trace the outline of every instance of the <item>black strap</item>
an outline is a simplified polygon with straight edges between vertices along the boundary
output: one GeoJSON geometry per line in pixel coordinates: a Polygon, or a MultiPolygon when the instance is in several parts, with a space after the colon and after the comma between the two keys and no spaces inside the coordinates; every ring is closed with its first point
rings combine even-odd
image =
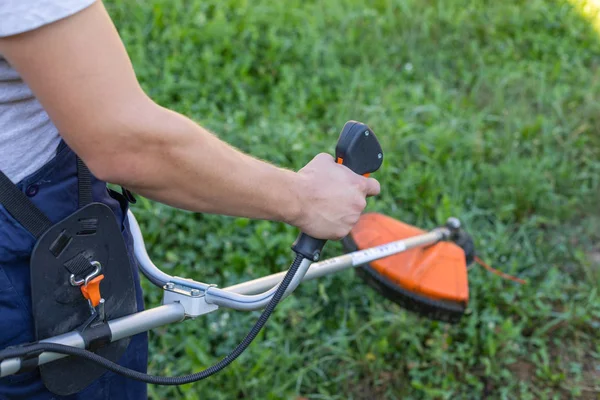
{"type": "Polygon", "coordinates": [[[73,237],[69,236],[64,229],[56,238],[50,246],[49,251],[54,255],[57,259],[63,251],[71,241],[73,237]]]}
{"type": "Polygon", "coordinates": [[[79,209],[93,202],[92,195],[92,183],[91,185],[92,177],[91,172],[81,159],[77,156],[77,165],[78,185],[79,205],[79,209]]]}
{"type": "Polygon", "coordinates": [[[135,197],[132,192],[125,188],[126,187],[121,186],[122,192],[122,194],[130,204],[135,204],[137,201],[135,197]]]}
{"type": "MultiPolygon", "coordinates": [[[[0,171],[0,203],[14,219],[18,222],[36,238],[39,238],[52,224],[48,217],[40,210],[35,205],[5,174],[0,171]]],[[[77,157],[77,168],[78,184],[79,206],[80,208],[93,202],[92,193],[92,175],[87,167],[79,157],[77,157]]]]}
{"type": "Polygon", "coordinates": [[[64,263],[65,268],[72,274],[77,278],[81,276],[83,278],[94,270],[93,266],[90,262],[83,254],[84,253],[80,253],[71,259],[64,263]]]}
{"type": "Polygon", "coordinates": [[[21,191],[12,182],[5,174],[0,171],[0,203],[14,219],[18,222],[35,237],[39,238],[43,232],[47,230],[52,224],[46,215],[36,207],[30,199],[21,191]]]}

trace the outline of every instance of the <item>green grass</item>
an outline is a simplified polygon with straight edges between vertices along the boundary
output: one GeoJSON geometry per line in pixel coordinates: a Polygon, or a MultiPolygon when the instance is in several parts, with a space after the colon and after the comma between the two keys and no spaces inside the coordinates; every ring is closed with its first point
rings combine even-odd
{"type": "MultiPolygon", "coordinates": [[[[373,1],[359,0],[319,1],[111,0],[106,3],[126,45],[145,90],[160,104],[188,115],[230,143],[258,157],[297,170],[320,151],[331,151],[340,129],[349,118],[368,123],[378,135],[387,156],[378,177],[384,190],[367,207],[429,230],[451,215],[460,217],[474,237],[479,254],[492,265],[530,281],[523,287],[475,267],[469,273],[471,298],[468,315],[457,326],[438,323],[410,314],[371,291],[350,271],[306,284],[279,306],[267,327],[246,353],[228,369],[202,383],[180,387],[150,387],[152,398],[211,399],[482,399],[511,399],[598,398],[600,391],[600,200],[600,37],[569,2],[547,0],[373,1]]],[[[167,272],[225,286],[287,268],[296,231],[282,224],[209,215],[194,215],[143,200],[133,208],[141,223],[152,258],[167,272]]],[[[241,339],[259,315],[221,310],[207,317],[152,332],[150,372],[165,375],[186,374],[210,365],[229,352],[241,339]]],[[[160,291],[145,283],[147,306],[160,304],[160,291]]],[[[331,256],[341,253],[340,243],[328,243],[326,253],[331,256]]]]}

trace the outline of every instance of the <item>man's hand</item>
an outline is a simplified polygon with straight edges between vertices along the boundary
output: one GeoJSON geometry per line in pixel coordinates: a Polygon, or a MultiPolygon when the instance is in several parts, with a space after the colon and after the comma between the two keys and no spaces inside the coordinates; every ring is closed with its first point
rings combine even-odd
{"type": "Polygon", "coordinates": [[[302,202],[302,210],[297,220],[291,222],[305,233],[316,238],[337,240],[346,236],[358,220],[366,205],[366,197],[379,194],[380,190],[379,182],[372,178],[366,178],[356,174],[346,167],[336,163],[330,155],[322,153],[318,155],[308,164],[298,172],[302,202]]]}

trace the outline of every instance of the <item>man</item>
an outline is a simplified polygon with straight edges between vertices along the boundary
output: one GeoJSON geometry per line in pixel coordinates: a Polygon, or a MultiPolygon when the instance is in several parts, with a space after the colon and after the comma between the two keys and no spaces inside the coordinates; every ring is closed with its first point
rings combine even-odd
{"type": "MultiPolygon", "coordinates": [[[[326,154],[320,154],[298,172],[282,169],[246,155],[228,145],[186,117],[157,105],[140,88],[126,51],[102,3],[94,0],[5,0],[0,3],[0,171],[28,197],[54,224],[77,210],[77,185],[71,160],[75,154],[88,166],[94,177],[94,200],[108,204],[124,225],[126,206],[119,209],[119,203],[104,188],[106,182],[118,184],[148,198],[187,210],[285,222],[314,237],[326,239],[340,239],[350,231],[366,205],[366,197],[378,194],[380,189],[377,180],[356,175],[326,154]]],[[[0,205],[0,349],[33,339],[28,261],[36,239],[0,205]]],[[[72,398],[146,398],[145,386],[108,373],[72,398]]],[[[57,398],[42,385],[38,371],[0,380],[0,397],[38,399],[57,398]]],[[[121,363],[131,368],[146,371],[147,338],[143,335],[132,341],[121,363]]],[[[138,303],[142,303],[139,283],[136,279],[138,303]]]]}

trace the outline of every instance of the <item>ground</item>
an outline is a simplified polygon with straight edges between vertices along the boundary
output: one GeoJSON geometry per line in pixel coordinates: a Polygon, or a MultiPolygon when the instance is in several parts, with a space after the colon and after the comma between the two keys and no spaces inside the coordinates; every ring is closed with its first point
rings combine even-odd
{"type": "MultiPolygon", "coordinates": [[[[144,90],[159,103],[189,116],[240,149],[284,167],[298,169],[320,151],[331,151],[342,125],[350,118],[368,123],[380,139],[386,155],[384,165],[376,175],[383,187],[381,195],[369,201],[368,210],[381,212],[428,230],[444,222],[448,216],[458,216],[474,236],[479,256],[495,267],[528,280],[526,286],[504,280],[476,266],[470,270],[470,303],[468,313],[457,326],[434,322],[404,311],[364,286],[350,271],[302,285],[295,295],[280,305],[268,325],[247,352],[228,369],[202,383],[180,387],[149,387],[153,399],[214,399],[598,399],[600,390],[600,36],[592,22],[594,10],[577,1],[389,0],[289,1],[193,0],[106,1],[107,6],[126,45],[144,90]]],[[[284,224],[182,212],[141,199],[133,208],[140,221],[152,258],[168,272],[223,286],[285,269],[291,258],[290,246],[297,232],[284,224]]],[[[152,331],[149,371],[163,375],[185,374],[207,367],[229,352],[253,324],[258,314],[220,311],[204,318],[152,331]]],[[[145,282],[147,306],[160,304],[160,292],[145,282]]],[[[340,254],[340,243],[328,243],[326,256],[340,254]]]]}

